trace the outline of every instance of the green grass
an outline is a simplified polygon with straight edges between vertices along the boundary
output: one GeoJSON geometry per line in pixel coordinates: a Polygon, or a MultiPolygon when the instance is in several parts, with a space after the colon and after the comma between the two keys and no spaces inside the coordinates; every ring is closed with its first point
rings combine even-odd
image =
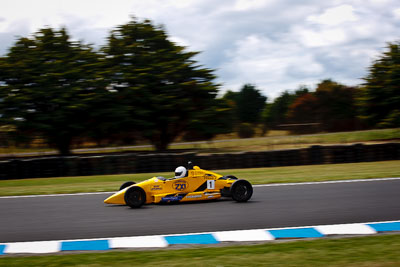
{"type": "Polygon", "coordinates": [[[316,266],[337,267],[352,266],[356,267],[379,266],[400,266],[400,235],[381,235],[375,236],[334,239],[325,239],[266,244],[258,245],[199,248],[173,250],[169,249],[149,251],[124,251],[101,253],[91,253],[67,255],[0,257],[0,266],[87,266],[91,267],[100,266],[226,266],[280,266],[284,267],[295,266],[316,266]]]}
{"type": "MultiPolygon", "coordinates": [[[[324,181],[334,180],[355,179],[381,178],[390,177],[400,177],[400,161],[384,161],[379,162],[354,163],[298,166],[284,167],[260,168],[246,169],[216,170],[215,172],[226,175],[231,174],[248,180],[254,184],[276,183],[299,182],[324,181]]],[[[43,178],[16,180],[4,180],[0,181],[0,196],[41,194],[73,193],[84,192],[92,192],[115,191],[125,181],[131,180],[137,182],[156,176],[172,177],[173,173],[172,171],[168,173],[152,173],[96,176],[68,177],[52,178],[43,178]]]]}
{"type": "Polygon", "coordinates": [[[237,151],[258,151],[263,150],[286,149],[309,147],[311,145],[344,144],[348,144],[360,142],[369,143],[381,142],[386,140],[396,140],[400,138],[400,128],[390,129],[374,130],[332,133],[309,135],[299,135],[293,136],[289,135],[261,137],[257,138],[241,139],[234,139],[222,142],[211,142],[202,144],[190,145],[171,145],[170,148],[175,149],[196,149],[202,152],[214,152],[218,151],[222,152],[237,151]]]}
{"type": "MultiPolygon", "coordinates": [[[[303,148],[312,145],[320,144],[324,145],[329,144],[347,144],[359,142],[369,143],[372,142],[380,142],[390,140],[396,140],[400,139],[400,128],[386,129],[347,132],[306,135],[289,135],[284,131],[273,131],[264,137],[260,137],[244,139],[236,139],[236,136],[232,134],[217,136],[214,141],[201,143],[189,144],[184,144],[174,143],[169,146],[170,149],[179,150],[187,149],[197,151],[201,153],[226,152],[239,151],[255,151],[280,149],[303,148]]],[[[0,148],[0,154],[16,154],[26,152],[30,152],[38,154],[51,151],[51,148],[22,148],[9,147],[5,148],[0,148]]],[[[104,153],[128,151],[144,151],[155,150],[151,147],[133,147],[125,149],[109,147],[103,150],[99,149],[96,153],[104,153]]],[[[81,152],[78,153],[93,153],[91,152],[81,152]]],[[[148,145],[143,143],[137,145],[148,145]]]]}

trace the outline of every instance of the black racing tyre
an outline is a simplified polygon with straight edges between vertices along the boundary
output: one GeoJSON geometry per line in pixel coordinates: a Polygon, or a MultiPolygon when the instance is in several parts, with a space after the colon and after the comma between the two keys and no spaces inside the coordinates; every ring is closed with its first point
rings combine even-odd
{"type": "Polygon", "coordinates": [[[135,184],[135,182],[129,181],[124,183],[120,186],[119,190],[125,189],[125,188],[130,186],[134,184],[135,184]]]}
{"type": "Polygon", "coordinates": [[[141,188],[137,186],[133,186],[133,187],[128,188],[126,192],[125,191],[124,199],[127,205],[131,207],[132,208],[138,208],[142,206],[146,201],[146,195],[145,191],[141,188]]]}
{"type": "Polygon", "coordinates": [[[237,180],[231,185],[230,190],[233,201],[234,200],[238,202],[244,202],[248,201],[251,197],[253,193],[253,189],[251,183],[245,180],[237,180]]]}

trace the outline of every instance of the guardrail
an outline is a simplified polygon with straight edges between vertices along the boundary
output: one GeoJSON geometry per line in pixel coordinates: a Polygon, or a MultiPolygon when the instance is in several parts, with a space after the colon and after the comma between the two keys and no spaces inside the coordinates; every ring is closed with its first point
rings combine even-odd
{"type": "Polygon", "coordinates": [[[92,156],[77,155],[63,157],[59,156],[25,159],[15,159],[0,161],[0,180],[48,177],[82,176],[93,175],[118,174],[174,171],[177,166],[184,165],[189,161],[205,169],[221,169],[267,167],[322,164],[396,160],[400,159],[400,143],[369,144],[362,144],[346,145],[312,146],[308,148],[283,150],[230,153],[221,153],[205,155],[190,152],[182,153],[165,153],[143,154],[136,153],[122,154],[108,154],[92,156]]]}

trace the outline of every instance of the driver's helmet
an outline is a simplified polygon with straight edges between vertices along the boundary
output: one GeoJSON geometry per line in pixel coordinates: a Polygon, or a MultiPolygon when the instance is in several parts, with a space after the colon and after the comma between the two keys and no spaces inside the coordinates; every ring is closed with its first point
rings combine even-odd
{"type": "Polygon", "coordinates": [[[182,178],[186,176],[187,172],[186,168],[182,166],[180,166],[176,168],[175,171],[175,178],[182,178]]]}

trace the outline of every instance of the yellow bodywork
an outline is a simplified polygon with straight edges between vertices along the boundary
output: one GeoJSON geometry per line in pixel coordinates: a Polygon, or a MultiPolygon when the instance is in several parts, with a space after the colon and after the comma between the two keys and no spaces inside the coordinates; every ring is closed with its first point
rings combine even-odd
{"type": "MultiPolygon", "coordinates": [[[[223,176],[213,172],[201,169],[197,166],[194,166],[190,171],[189,169],[187,177],[166,179],[161,177],[155,177],[133,185],[134,186],[140,187],[146,192],[146,204],[152,203],[169,202],[173,202],[177,201],[181,202],[205,200],[216,199],[221,197],[221,189],[229,188],[235,180],[227,179],[219,179],[223,176]]],[[[121,190],[104,200],[104,203],[111,204],[126,204],[124,198],[125,192],[129,187],[121,190]]]]}

